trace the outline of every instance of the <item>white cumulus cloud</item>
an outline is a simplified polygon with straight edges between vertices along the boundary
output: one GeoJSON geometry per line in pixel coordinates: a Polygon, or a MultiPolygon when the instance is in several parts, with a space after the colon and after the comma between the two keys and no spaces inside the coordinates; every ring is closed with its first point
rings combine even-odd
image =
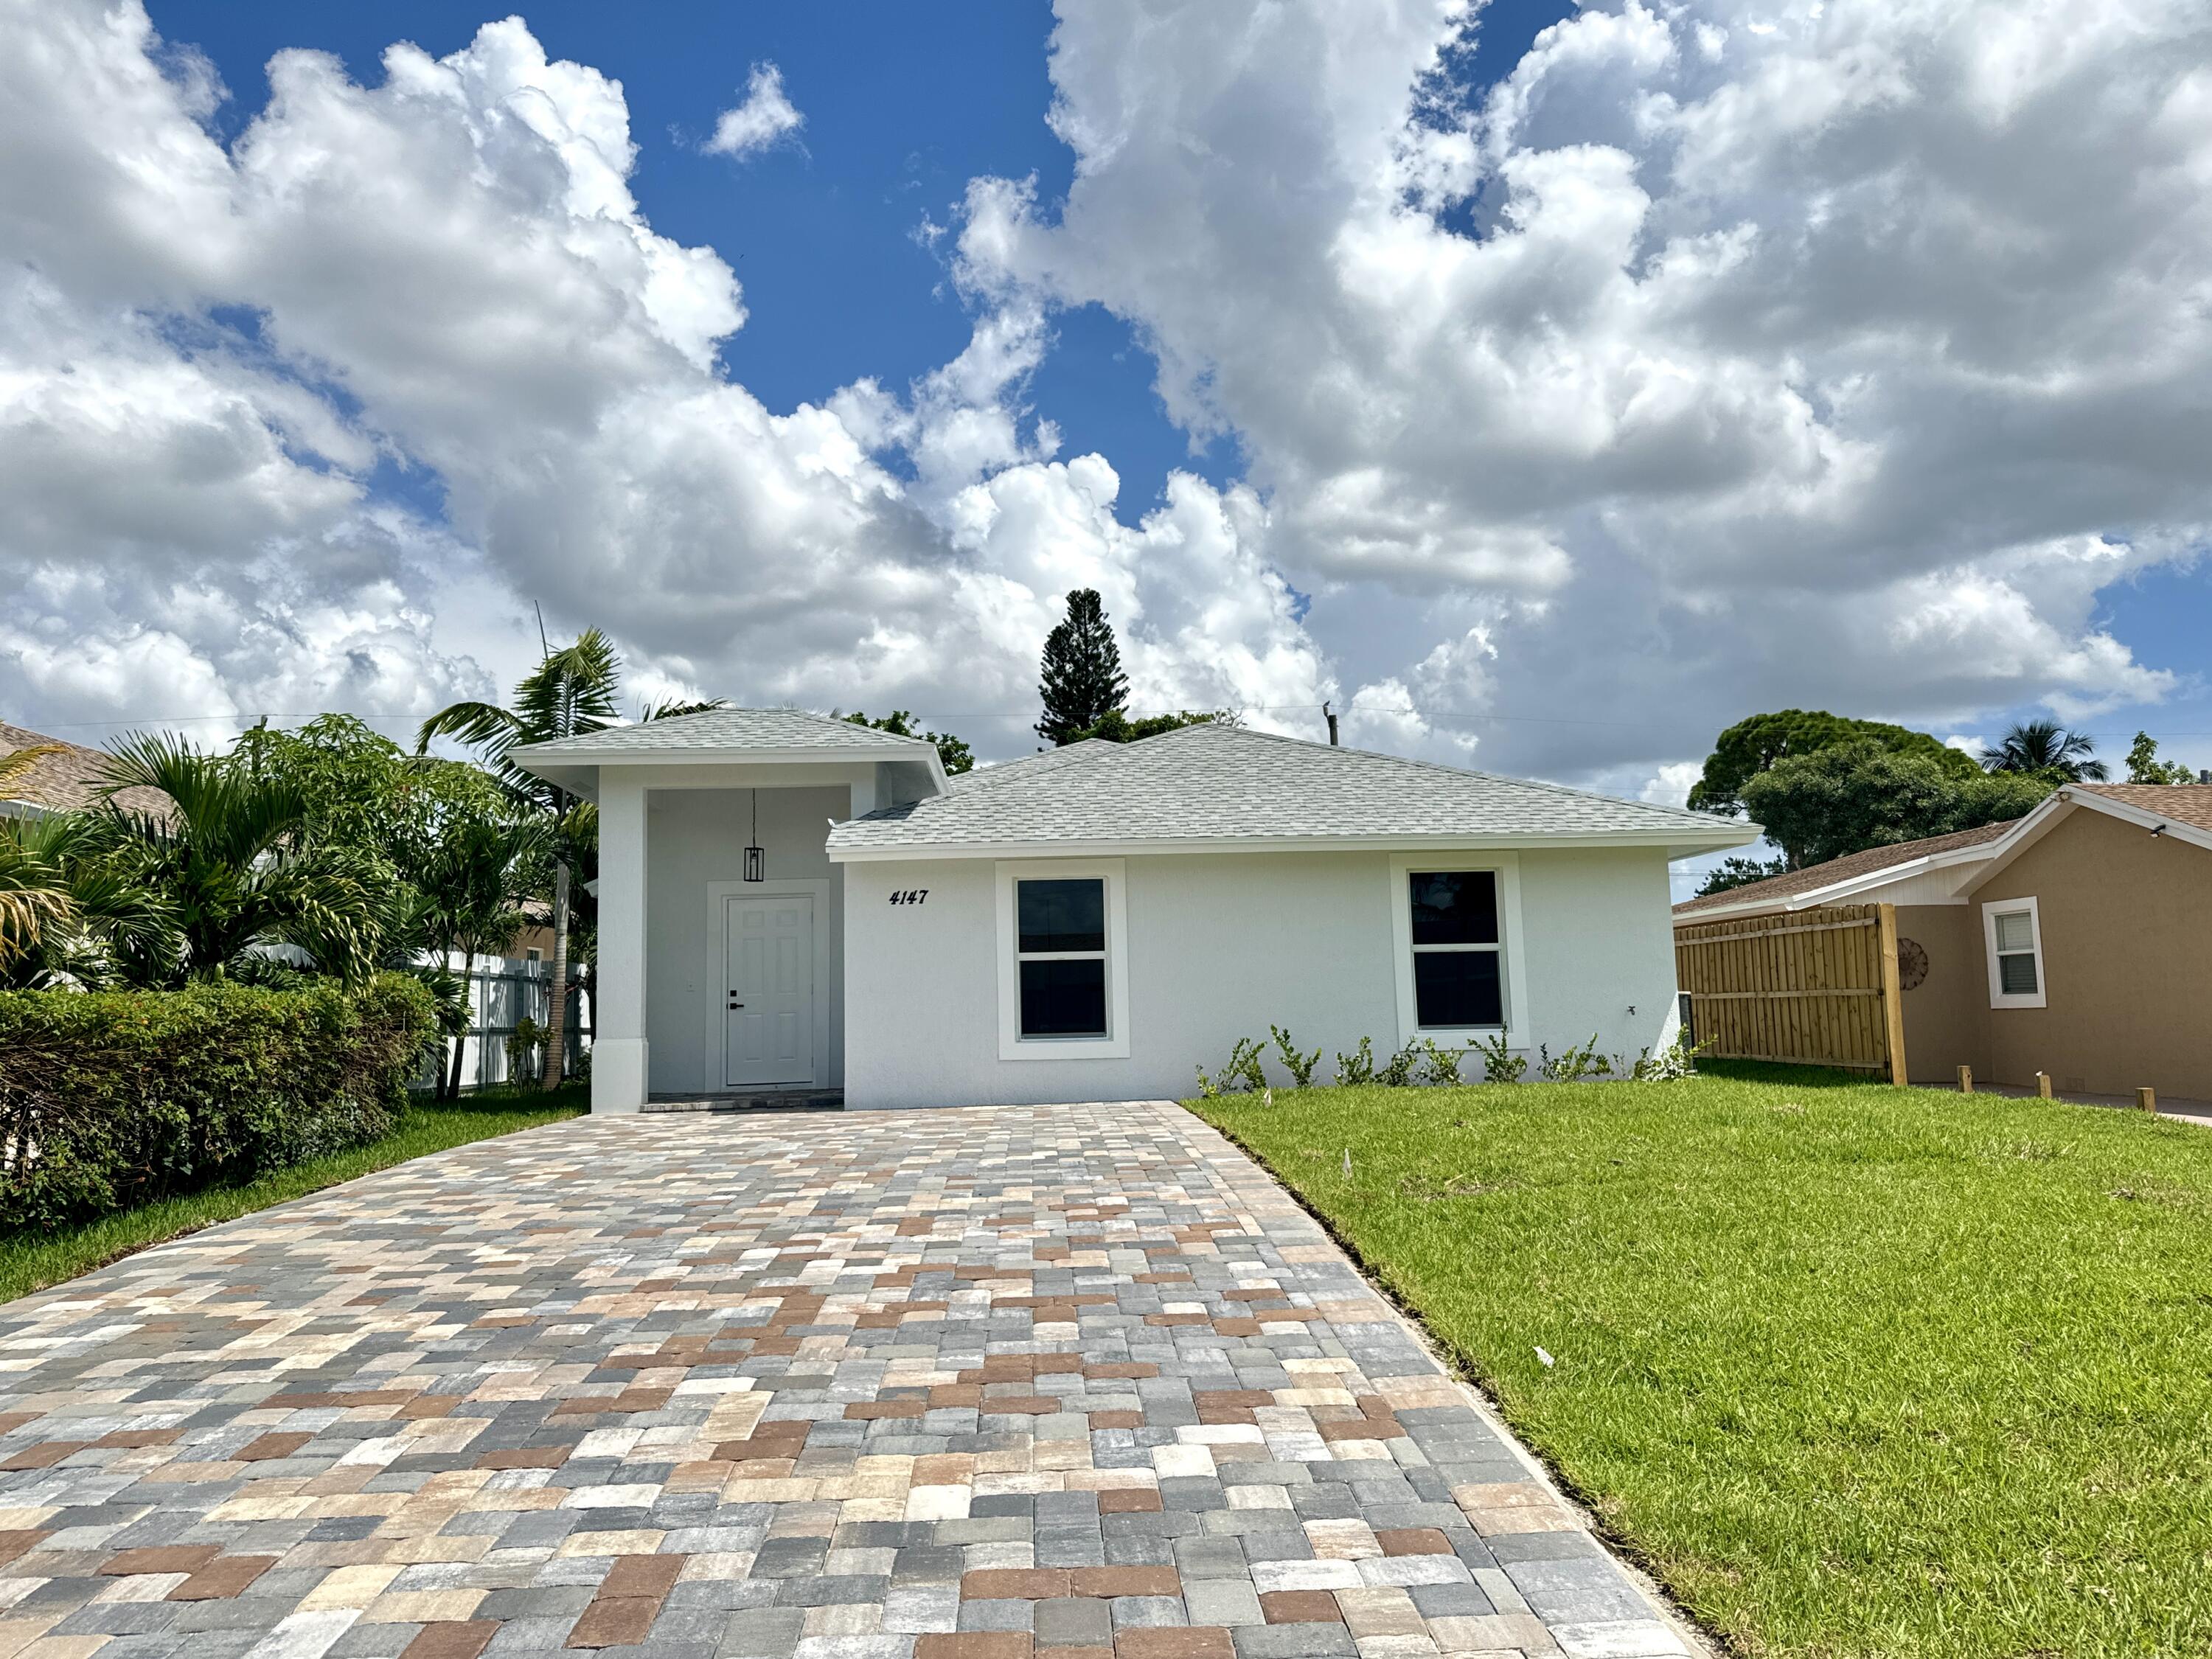
{"type": "Polygon", "coordinates": [[[702,147],[708,151],[742,159],[766,149],[803,126],[805,118],[787,94],[780,69],[773,62],[753,65],[742,101],[720,113],[713,133],[702,147]]]}

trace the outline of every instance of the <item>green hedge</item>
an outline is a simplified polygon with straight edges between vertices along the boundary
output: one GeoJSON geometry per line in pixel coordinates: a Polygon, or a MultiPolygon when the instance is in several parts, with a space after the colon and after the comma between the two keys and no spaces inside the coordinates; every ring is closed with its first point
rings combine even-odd
{"type": "Polygon", "coordinates": [[[63,1224],[265,1172],[374,1140],[390,1131],[421,1054],[435,1033],[434,1004],[423,987],[404,975],[383,975],[353,993],[330,984],[284,992],[217,981],[173,992],[0,992],[0,1231],[63,1224]]]}

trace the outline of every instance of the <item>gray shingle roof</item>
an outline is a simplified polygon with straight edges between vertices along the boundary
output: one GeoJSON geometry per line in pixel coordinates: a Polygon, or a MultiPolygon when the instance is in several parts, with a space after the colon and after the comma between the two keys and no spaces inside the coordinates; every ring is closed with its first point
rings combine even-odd
{"type": "Polygon", "coordinates": [[[526,746],[514,751],[518,757],[550,759],[611,752],[683,755],[690,751],[747,750],[827,750],[872,755],[877,759],[919,758],[916,751],[933,748],[923,739],[901,737],[830,716],[793,708],[727,708],[617,727],[526,746]]]}
{"type": "MultiPolygon", "coordinates": [[[[0,798],[54,811],[96,809],[109,799],[102,791],[109,775],[112,758],[107,753],[0,721],[0,757],[23,749],[52,748],[58,751],[43,756],[0,790],[0,798]]],[[[114,791],[113,802],[124,811],[148,814],[166,822],[174,815],[174,802],[161,790],[135,786],[114,791]]]]}
{"type": "Polygon", "coordinates": [[[1620,836],[1672,837],[1688,848],[1731,844],[1755,835],[1755,828],[1696,813],[1234,727],[1205,724],[1127,744],[1089,744],[972,774],[945,795],[883,810],[835,826],[828,842],[832,853],[975,848],[1002,843],[1183,843],[1262,838],[1397,840],[1620,836]]]}

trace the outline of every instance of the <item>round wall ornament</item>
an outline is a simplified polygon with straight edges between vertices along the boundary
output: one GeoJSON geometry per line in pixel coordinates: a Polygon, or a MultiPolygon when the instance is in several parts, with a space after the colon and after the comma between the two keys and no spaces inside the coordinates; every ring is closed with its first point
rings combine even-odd
{"type": "Polygon", "coordinates": [[[1897,947],[1900,988],[1909,991],[1917,988],[1926,980],[1929,964],[1927,951],[1918,942],[1909,938],[1899,937],[1897,947]]]}

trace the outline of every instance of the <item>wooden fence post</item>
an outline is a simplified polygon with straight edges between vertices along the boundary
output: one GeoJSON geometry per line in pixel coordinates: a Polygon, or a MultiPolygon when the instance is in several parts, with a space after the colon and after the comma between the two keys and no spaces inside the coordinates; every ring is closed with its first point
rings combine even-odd
{"type": "Polygon", "coordinates": [[[1903,1086],[1908,1082],[1895,905],[1883,902],[1878,906],[1878,938],[1880,955],[1881,994],[1890,1080],[1893,1085],[1903,1086]]]}
{"type": "Polygon", "coordinates": [[[2053,1099],[2053,1091],[2052,1081],[2049,1074],[2045,1072],[2039,1071],[2035,1074],[2039,1097],[2045,1100],[2053,1099]]]}
{"type": "Polygon", "coordinates": [[[1974,1092],[1974,1081],[1971,1066],[1960,1064],[1957,1068],[1958,1088],[1960,1093],[1970,1095],[1974,1092]]]}
{"type": "Polygon", "coordinates": [[[2155,1091],[2153,1087],[2137,1087],[2136,1091],[2137,1106],[2140,1109],[2154,1115],[2157,1110],[2155,1091]]]}

